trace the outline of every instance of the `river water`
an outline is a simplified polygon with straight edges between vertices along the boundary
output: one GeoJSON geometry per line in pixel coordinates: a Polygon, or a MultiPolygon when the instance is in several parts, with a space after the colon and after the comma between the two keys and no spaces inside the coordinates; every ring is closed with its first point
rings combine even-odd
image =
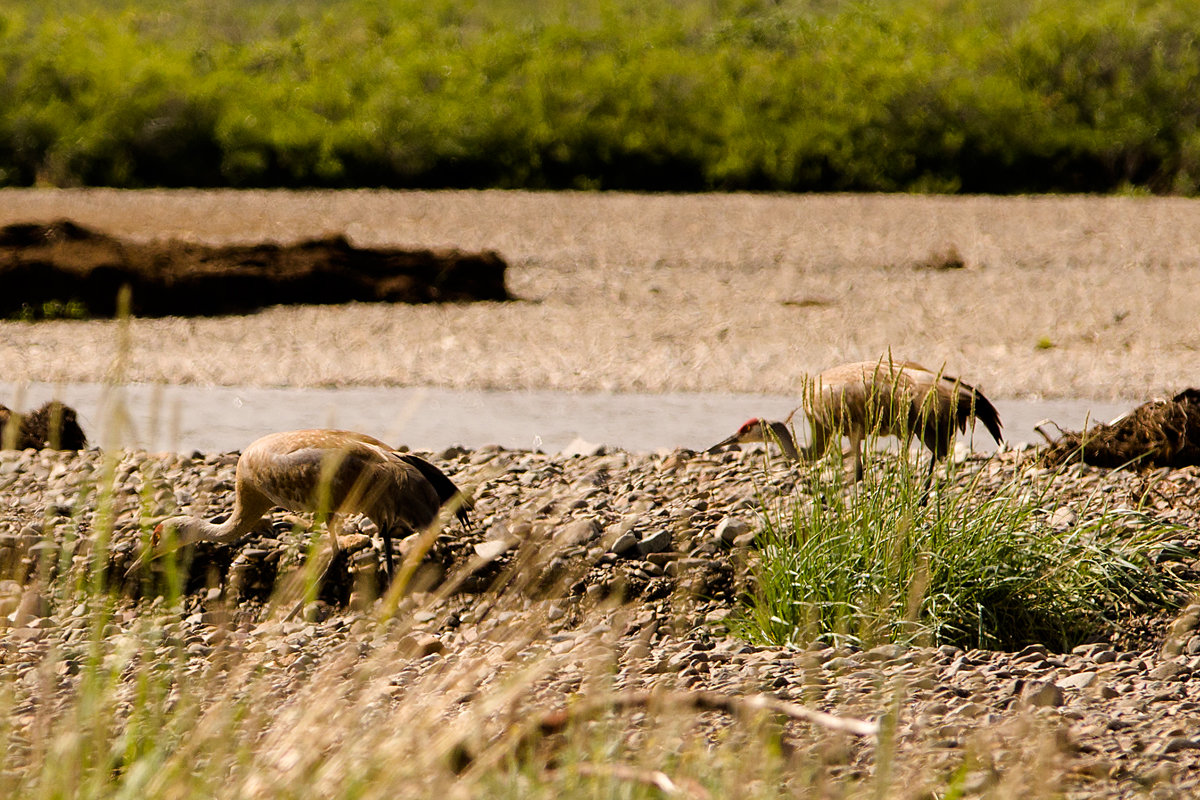
{"type": "MultiPolygon", "coordinates": [[[[535,391],[459,391],[429,388],[362,387],[338,388],[281,388],[76,384],[0,384],[0,403],[23,411],[56,397],[76,409],[92,444],[132,446],[154,451],[215,452],[238,450],[267,432],[312,427],[338,427],[369,433],[390,443],[437,451],[457,444],[471,449],[488,444],[558,453],[579,439],[641,453],[680,447],[702,449],[725,437],[748,417],[782,418],[796,406],[797,398],[774,395],[734,394],[626,394],[535,391]]],[[[1069,400],[996,400],[1007,440],[1013,443],[1042,441],[1033,428],[1048,417],[1064,428],[1080,429],[1087,420],[1107,422],[1136,404],[1069,400]]],[[[988,452],[995,446],[981,425],[970,440],[975,449],[988,452]]]]}

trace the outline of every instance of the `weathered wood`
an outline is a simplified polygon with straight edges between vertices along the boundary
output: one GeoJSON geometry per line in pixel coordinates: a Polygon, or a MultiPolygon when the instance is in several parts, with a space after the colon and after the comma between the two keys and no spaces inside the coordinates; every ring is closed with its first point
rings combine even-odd
{"type": "Polygon", "coordinates": [[[142,243],[119,239],[63,219],[48,223],[19,223],[0,228],[0,317],[12,317],[27,309],[37,318],[46,303],[82,303],[88,316],[109,317],[117,312],[117,295],[124,284],[132,290],[132,313],[142,316],[203,316],[244,313],[276,304],[326,304],[356,302],[455,302],[511,299],[505,284],[506,263],[494,250],[471,253],[454,250],[358,248],[340,234],[291,244],[212,246],[173,240],[142,243]]]}

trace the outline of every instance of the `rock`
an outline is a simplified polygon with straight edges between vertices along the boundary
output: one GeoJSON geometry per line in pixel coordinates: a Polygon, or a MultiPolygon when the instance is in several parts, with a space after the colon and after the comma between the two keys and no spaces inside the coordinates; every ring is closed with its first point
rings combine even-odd
{"type": "Polygon", "coordinates": [[[583,518],[574,520],[555,532],[553,538],[557,543],[570,546],[586,544],[599,537],[603,529],[599,521],[593,518],[583,518]]]}
{"type": "Polygon", "coordinates": [[[665,552],[671,549],[672,544],[671,537],[671,532],[667,529],[660,529],[638,541],[637,546],[639,552],[643,555],[654,553],[665,552]]]}
{"type": "Polygon", "coordinates": [[[1078,520],[1078,515],[1072,508],[1063,506],[1055,510],[1051,515],[1048,522],[1051,528],[1060,531],[1070,528],[1078,520]]]}
{"type": "Polygon", "coordinates": [[[1182,680],[1191,674],[1191,669],[1185,664],[1175,661],[1166,661],[1159,664],[1150,670],[1149,675],[1152,679],[1165,681],[1174,680],[1182,680]]]}
{"type": "Polygon", "coordinates": [[[28,587],[23,593],[19,604],[14,614],[13,625],[18,628],[29,626],[32,621],[47,617],[50,612],[49,602],[36,587],[28,587]]]}
{"type": "Polygon", "coordinates": [[[743,549],[751,547],[754,545],[757,539],[757,534],[753,532],[740,535],[733,540],[733,546],[738,549],[743,549]]]}
{"type": "Polygon", "coordinates": [[[592,443],[578,437],[573,440],[560,451],[560,455],[567,457],[586,457],[597,456],[605,454],[607,448],[602,444],[592,443]]]}
{"type": "Polygon", "coordinates": [[[1097,679],[1097,673],[1092,671],[1087,671],[1070,675],[1057,681],[1057,685],[1062,688],[1077,689],[1082,689],[1093,685],[1097,679]]]}
{"type": "Polygon", "coordinates": [[[1166,740],[1163,744],[1160,752],[1165,755],[1180,752],[1186,750],[1200,750],[1200,740],[1183,736],[1172,736],[1166,740]]]}
{"type": "Polygon", "coordinates": [[[895,644],[884,644],[871,649],[862,654],[864,659],[870,661],[889,661],[897,658],[903,654],[907,649],[901,645],[895,644]]]}
{"type": "Polygon", "coordinates": [[[630,553],[636,551],[639,543],[638,537],[631,532],[626,532],[618,537],[610,547],[610,551],[618,555],[625,555],[630,553]]]}
{"type": "Polygon", "coordinates": [[[474,545],[473,547],[475,554],[485,561],[492,561],[510,550],[512,546],[509,541],[502,539],[492,539],[474,545]]]}
{"type": "Polygon", "coordinates": [[[402,654],[410,658],[422,658],[432,654],[442,653],[445,647],[441,640],[436,636],[426,633],[413,633],[402,638],[398,644],[398,648],[402,654]]]}
{"type": "Polygon", "coordinates": [[[677,577],[686,574],[700,572],[710,563],[708,559],[690,558],[679,558],[668,563],[665,568],[666,574],[672,577],[677,577]]]}
{"type": "Polygon", "coordinates": [[[742,519],[734,517],[726,517],[719,523],[714,531],[714,538],[719,540],[727,545],[732,546],[737,538],[751,531],[749,523],[742,519]]]}
{"type": "Polygon", "coordinates": [[[1026,705],[1037,707],[1057,707],[1062,705],[1064,701],[1064,695],[1062,689],[1056,684],[1043,681],[1030,681],[1025,683],[1021,690],[1020,699],[1026,705]]]}

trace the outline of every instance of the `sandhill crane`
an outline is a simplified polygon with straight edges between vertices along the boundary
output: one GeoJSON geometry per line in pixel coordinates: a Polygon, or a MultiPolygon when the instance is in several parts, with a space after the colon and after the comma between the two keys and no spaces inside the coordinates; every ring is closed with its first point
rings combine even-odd
{"type": "Polygon", "coordinates": [[[463,526],[469,525],[469,506],[456,485],[434,465],[412,454],[401,453],[369,435],[339,430],[313,429],[269,434],[252,442],[239,457],[236,468],[234,507],[227,519],[220,524],[189,516],[170,517],[154,528],[150,548],[126,572],[131,575],[146,560],[198,541],[232,543],[251,531],[272,507],[280,506],[296,512],[327,512],[332,552],[338,553],[337,533],[342,516],[359,512],[374,522],[383,538],[385,567],[390,577],[392,566],[392,533],[398,531],[413,533],[434,523],[443,504],[458,498],[456,514],[463,526]],[[163,535],[169,529],[176,533],[172,544],[163,535]]]}
{"type": "Polygon", "coordinates": [[[998,444],[1002,441],[1000,417],[991,402],[977,389],[941,372],[936,373],[914,363],[885,359],[840,365],[820,373],[806,392],[802,407],[809,420],[812,434],[810,446],[798,450],[787,423],[795,412],[784,422],[750,419],[731,436],[710,448],[710,452],[731,443],[774,442],[793,460],[820,458],[844,434],[849,436],[854,459],[855,482],[862,479],[862,442],[868,435],[895,436],[905,441],[916,435],[932,454],[925,490],[929,490],[935,463],[949,454],[956,431],[963,432],[972,417],[981,421],[998,444]]]}

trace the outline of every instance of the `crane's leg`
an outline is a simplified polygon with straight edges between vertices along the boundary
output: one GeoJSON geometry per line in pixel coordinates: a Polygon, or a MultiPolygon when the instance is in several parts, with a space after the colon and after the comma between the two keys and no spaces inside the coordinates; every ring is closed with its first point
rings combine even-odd
{"type": "Polygon", "coordinates": [[[393,548],[390,528],[381,528],[380,531],[384,547],[384,569],[388,585],[390,585],[394,576],[393,559],[393,548]]]}
{"type": "Polygon", "coordinates": [[[851,443],[854,459],[855,483],[860,482],[863,478],[862,436],[860,432],[853,428],[850,433],[851,443]]]}
{"type": "MultiPolygon", "coordinates": [[[[341,517],[336,514],[330,514],[327,523],[327,532],[330,543],[329,557],[314,585],[319,588],[324,584],[332,569],[333,565],[341,551],[338,535],[341,527],[341,517]]],[[[285,617],[283,621],[289,621],[302,611],[306,601],[306,595],[302,597],[285,617]]]]}
{"type": "Polygon", "coordinates": [[[936,454],[931,453],[931,458],[929,467],[921,496],[919,502],[919,507],[924,507],[927,503],[932,487],[935,467],[938,459],[936,454]]]}

